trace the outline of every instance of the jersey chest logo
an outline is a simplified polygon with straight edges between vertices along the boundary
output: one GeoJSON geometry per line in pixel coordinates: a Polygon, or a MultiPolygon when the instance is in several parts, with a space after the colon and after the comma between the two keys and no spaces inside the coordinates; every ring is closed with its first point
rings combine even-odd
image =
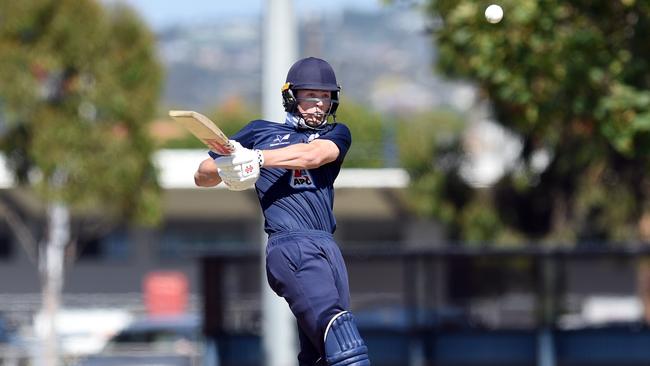
{"type": "Polygon", "coordinates": [[[302,169],[293,169],[291,176],[290,186],[296,189],[315,188],[314,182],[308,170],[302,169]]]}

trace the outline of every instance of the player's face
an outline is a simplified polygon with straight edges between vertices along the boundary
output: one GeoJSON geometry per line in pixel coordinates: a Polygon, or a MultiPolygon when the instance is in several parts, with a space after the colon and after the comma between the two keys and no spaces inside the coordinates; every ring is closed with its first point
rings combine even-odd
{"type": "Polygon", "coordinates": [[[312,127],[320,126],[331,106],[331,91],[315,90],[298,90],[296,97],[298,101],[298,110],[307,124],[312,127]]]}

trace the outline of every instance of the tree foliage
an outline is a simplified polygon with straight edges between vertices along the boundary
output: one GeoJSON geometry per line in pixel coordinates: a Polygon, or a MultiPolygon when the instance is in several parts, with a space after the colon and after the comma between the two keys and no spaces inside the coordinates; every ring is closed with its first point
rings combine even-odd
{"type": "MultiPolygon", "coordinates": [[[[435,21],[434,40],[438,48],[437,67],[445,76],[472,81],[491,103],[496,120],[521,138],[523,147],[515,165],[491,189],[474,189],[456,180],[459,164],[447,168],[448,174],[431,182],[431,187],[454,186],[464,193],[455,197],[444,190],[429,188],[429,200],[446,203],[431,213],[444,219],[453,213],[451,236],[463,239],[505,241],[510,237],[568,243],[601,240],[629,241],[650,238],[639,224],[650,212],[650,51],[646,44],[650,31],[650,3],[646,1],[624,0],[594,2],[579,0],[502,0],[505,17],[499,24],[489,24],[482,14],[489,2],[468,0],[430,0],[426,10],[435,21]],[[534,162],[541,152],[550,157],[549,164],[540,169],[534,162]],[[481,233],[476,232],[477,226],[487,228],[481,233]]],[[[430,185],[417,179],[414,185],[430,185]]],[[[434,161],[440,158],[434,150],[434,161]]]]}
{"type": "Polygon", "coordinates": [[[384,167],[386,162],[384,156],[385,137],[387,136],[386,127],[391,123],[373,109],[351,99],[342,98],[341,103],[337,112],[337,120],[345,124],[350,130],[352,137],[352,144],[344,162],[344,168],[377,168],[384,167]]]}
{"type": "Polygon", "coordinates": [[[449,197],[459,201],[467,193],[463,192],[455,192],[456,188],[463,188],[460,184],[450,184],[461,179],[452,168],[458,164],[457,160],[462,155],[460,138],[464,123],[460,116],[449,111],[443,111],[404,117],[399,121],[398,142],[400,150],[401,164],[410,174],[413,184],[408,193],[412,198],[414,212],[420,215],[437,217],[450,226],[457,214],[456,207],[448,202],[449,197]]]}
{"type": "MultiPolygon", "coordinates": [[[[261,113],[258,105],[251,105],[249,102],[238,96],[232,96],[223,103],[205,112],[205,115],[217,124],[227,136],[231,136],[241,129],[250,121],[260,118],[261,113]]],[[[176,149],[206,149],[204,144],[186,130],[181,128],[174,122],[172,123],[181,130],[182,135],[166,141],[162,144],[161,148],[176,149]]]]}
{"type": "MultiPolygon", "coordinates": [[[[342,99],[340,107],[337,111],[337,121],[344,123],[350,128],[353,139],[352,146],[345,160],[345,167],[364,168],[375,168],[384,166],[383,143],[382,139],[384,135],[380,114],[361,104],[349,99],[342,99]]],[[[224,103],[207,112],[207,116],[217,123],[227,136],[231,136],[242,128],[250,121],[261,118],[259,107],[251,106],[249,102],[237,97],[229,99],[224,103]]],[[[188,148],[205,149],[204,145],[188,132],[181,137],[165,142],[162,147],[167,148],[188,148]]]]}
{"type": "Polygon", "coordinates": [[[151,162],[153,146],[148,136],[147,124],[153,115],[161,87],[161,69],[156,59],[153,36],[135,14],[120,4],[106,9],[96,0],[26,0],[0,2],[0,116],[3,126],[0,144],[20,182],[31,185],[45,201],[60,200],[78,208],[93,208],[107,215],[123,215],[145,222],[155,222],[159,217],[158,200],[159,188],[156,181],[156,172],[151,162]]]}

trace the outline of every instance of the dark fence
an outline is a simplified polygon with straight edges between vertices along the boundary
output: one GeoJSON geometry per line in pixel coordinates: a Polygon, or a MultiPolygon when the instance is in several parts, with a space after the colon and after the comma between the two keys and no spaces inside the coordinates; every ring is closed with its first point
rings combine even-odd
{"type": "MultiPolygon", "coordinates": [[[[650,251],[642,246],[559,248],[496,249],[482,248],[402,248],[395,245],[359,248],[343,248],[350,275],[353,311],[369,348],[373,365],[442,365],[446,366],[495,365],[583,366],[592,365],[650,365],[650,331],[643,320],[643,304],[638,295],[644,265],[650,251]]],[[[258,250],[215,252],[202,258],[202,267],[205,333],[216,345],[220,365],[261,365],[260,317],[261,313],[259,297],[261,264],[258,250]]]]}

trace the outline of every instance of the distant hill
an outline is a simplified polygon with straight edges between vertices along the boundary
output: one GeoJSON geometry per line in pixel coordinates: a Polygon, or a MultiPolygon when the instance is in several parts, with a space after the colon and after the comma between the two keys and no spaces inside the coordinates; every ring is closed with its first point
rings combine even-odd
{"type": "MultiPolygon", "coordinates": [[[[345,95],[363,103],[368,103],[381,110],[390,111],[406,108],[425,108],[449,102],[449,85],[440,81],[433,73],[434,49],[430,35],[425,33],[425,22],[422,15],[411,9],[387,9],[377,12],[346,11],[325,16],[309,16],[299,20],[299,52],[301,57],[309,55],[326,58],[334,67],[345,95]]],[[[210,109],[236,94],[255,104],[260,105],[261,67],[261,21],[257,16],[209,23],[170,27],[157,33],[160,55],[166,69],[167,77],[163,100],[166,107],[178,107],[202,110],[210,109]]]]}

